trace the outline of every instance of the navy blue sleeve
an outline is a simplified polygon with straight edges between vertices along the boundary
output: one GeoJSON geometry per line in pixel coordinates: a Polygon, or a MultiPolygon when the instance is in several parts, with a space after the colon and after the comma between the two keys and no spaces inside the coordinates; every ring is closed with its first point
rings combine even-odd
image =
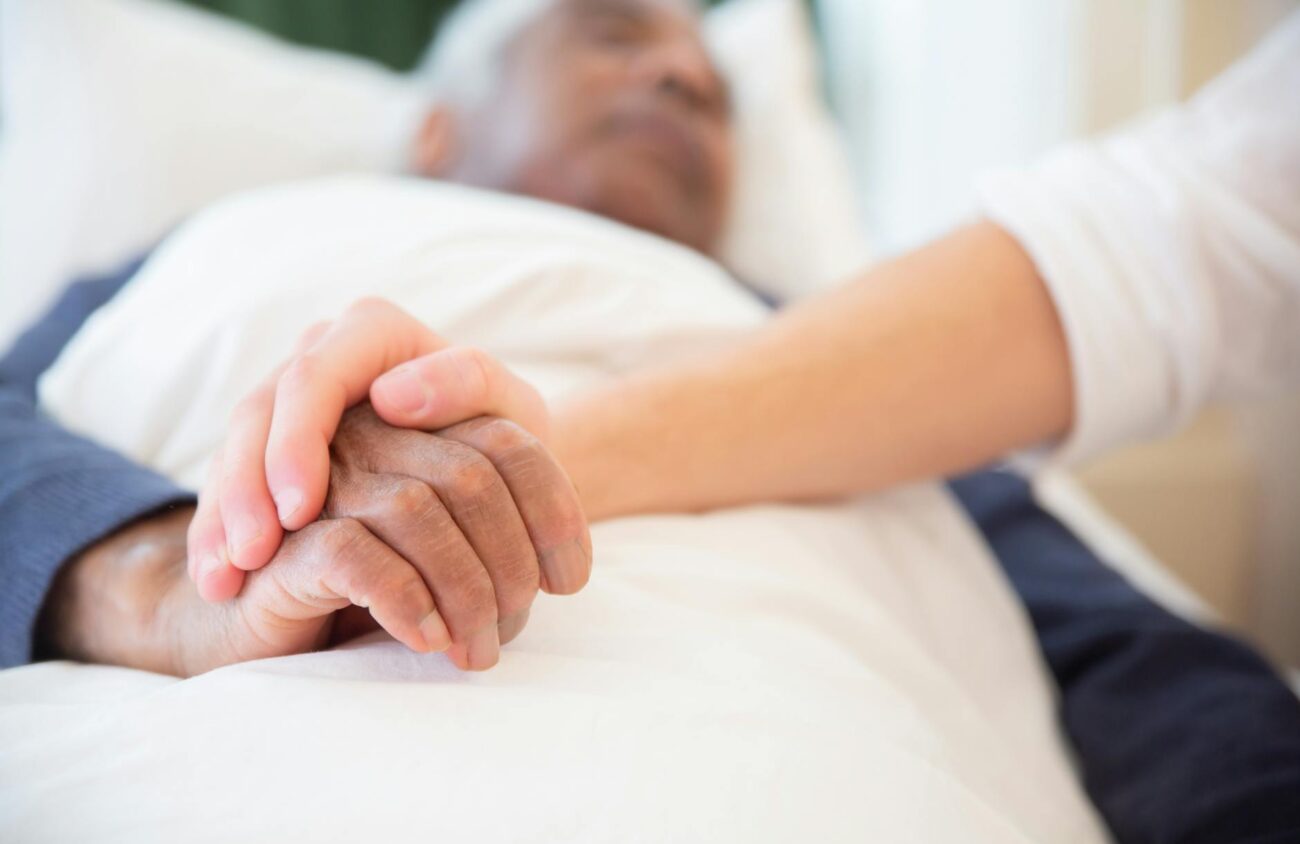
{"type": "Polygon", "coordinates": [[[140,268],[147,258],[146,254],[105,275],[78,280],[71,284],[43,317],[20,335],[0,361],[0,383],[25,395],[35,402],[37,380],[54,362],[67,344],[91,315],[115,296],[140,268]]]}
{"type": "Polygon", "coordinates": [[[161,476],[63,428],[40,412],[35,403],[35,382],[92,311],[114,295],[139,266],[138,260],[113,275],[74,284],[43,320],[21,337],[0,363],[0,583],[0,668],[23,664],[34,659],[36,625],[48,591],[61,566],[80,551],[135,520],[167,507],[189,502],[194,497],[161,476]]]}
{"type": "Polygon", "coordinates": [[[1028,612],[1043,655],[1060,691],[1060,722],[1077,756],[1086,789],[1120,844],[1203,844],[1300,842],[1300,701],[1264,660],[1244,643],[1221,633],[1196,626],[1155,604],[1096,556],[1061,523],[1037,505],[1028,485],[1019,476],[986,470],[951,482],[949,486],[978,526],[1028,612]]]}

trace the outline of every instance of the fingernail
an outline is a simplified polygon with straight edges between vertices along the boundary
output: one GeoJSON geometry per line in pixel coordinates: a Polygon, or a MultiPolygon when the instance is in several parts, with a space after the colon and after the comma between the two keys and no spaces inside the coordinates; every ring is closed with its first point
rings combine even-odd
{"type": "Polygon", "coordinates": [[[501,620],[498,624],[498,633],[499,641],[503,643],[511,641],[521,633],[529,620],[530,610],[525,608],[524,610],[506,619],[501,620]]]}
{"type": "Polygon", "coordinates": [[[242,551],[262,537],[263,531],[260,523],[253,517],[247,514],[243,514],[236,517],[228,527],[228,547],[230,558],[238,558],[242,551]]]}
{"type": "Polygon", "coordinates": [[[382,378],[379,387],[382,397],[400,411],[410,414],[416,414],[428,407],[433,397],[433,390],[412,366],[397,369],[382,378]]]}
{"type": "Polygon", "coordinates": [[[440,615],[436,611],[428,614],[419,624],[419,629],[427,648],[431,652],[441,652],[447,650],[451,643],[450,635],[440,615]]]}
{"type": "Polygon", "coordinates": [[[301,491],[293,487],[289,487],[278,492],[273,496],[279,520],[283,523],[289,520],[299,509],[303,503],[304,497],[301,491]]]}
{"type": "Polygon", "coordinates": [[[544,580],[549,594],[571,594],[579,590],[585,583],[589,574],[589,562],[586,551],[576,539],[542,553],[540,561],[544,571],[544,580]]]}
{"type": "Polygon", "coordinates": [[[498,661],[500,649],[499,632],[496,624],[490,624],[470,638],[467,649],[467,662],[471,670],[484,670],[495,665],[498,661]]]}

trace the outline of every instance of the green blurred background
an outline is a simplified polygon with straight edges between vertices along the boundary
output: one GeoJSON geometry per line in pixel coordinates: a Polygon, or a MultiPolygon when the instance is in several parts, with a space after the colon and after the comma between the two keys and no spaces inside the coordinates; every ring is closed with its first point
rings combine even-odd
{"type": "MultiPolygon", "coordinates": [[[[458,4],[459,0],[178,0],[185,3],[221,13],[245,22],[290,41],[309,46],[333,49],[377,60],[396,70],[408,70],[415,65],[442,19],[458,4]]],[[[717,5],[720,0],[707,0],[707,5],[717,5]]]]}

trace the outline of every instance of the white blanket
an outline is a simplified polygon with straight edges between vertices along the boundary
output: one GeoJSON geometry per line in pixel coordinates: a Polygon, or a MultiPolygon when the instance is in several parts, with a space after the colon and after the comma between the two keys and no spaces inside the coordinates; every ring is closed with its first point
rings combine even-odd
{"type": "MultiPolygon", "coordinates": [[[[337,651],[237,665],[185,681],[117,669],[45,664],[0,673],[0,840],[536,841],[684,841],[1097,842],[1106,840],[1070,769],[1053,722],[1050,693],[1026,622],[978,537],[941,488],[924,486],[838,506],[749,508],[706,515],[625,519],[595,527],[596,566],[590,586],[575,598],[540,598],[529,627],[490,673],[463,675],[439,655],[416,655],[378,634],[337,651]]],[[[286,354],[299,330],[364,294],[386,295],[450,337],[488,348],[552,396],[659,357],[696,350],[763,319],[763,311],[712,263],[667,243],[582,214],[527,201],[408,181],[352,178],[267,191],[226,202],[179,231],[116,301],[92,319],[43,382],[42,399],[65,422],[180,479],[193,483],[235,400],[286,354]]]]}

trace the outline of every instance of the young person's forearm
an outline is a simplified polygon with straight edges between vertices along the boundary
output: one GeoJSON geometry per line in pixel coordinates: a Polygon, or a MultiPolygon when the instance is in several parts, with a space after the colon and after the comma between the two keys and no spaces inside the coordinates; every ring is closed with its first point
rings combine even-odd
{"type": "Polygon", "coordinates": [[[1018,448],[1064,435],[1072,418],[1072,384],[1065,339],[1054,306],[1029,257],[1009,235],[991,223],[980,222],[879,267],[837,291],[783,312],[759,332],[722,354],[633,376],[568,404],[557,413],[555,450],[578,486],[591,519],[644,511],[694,510],[761,500],[818,498],[865,491],[968,469],[1018,448]]]}

